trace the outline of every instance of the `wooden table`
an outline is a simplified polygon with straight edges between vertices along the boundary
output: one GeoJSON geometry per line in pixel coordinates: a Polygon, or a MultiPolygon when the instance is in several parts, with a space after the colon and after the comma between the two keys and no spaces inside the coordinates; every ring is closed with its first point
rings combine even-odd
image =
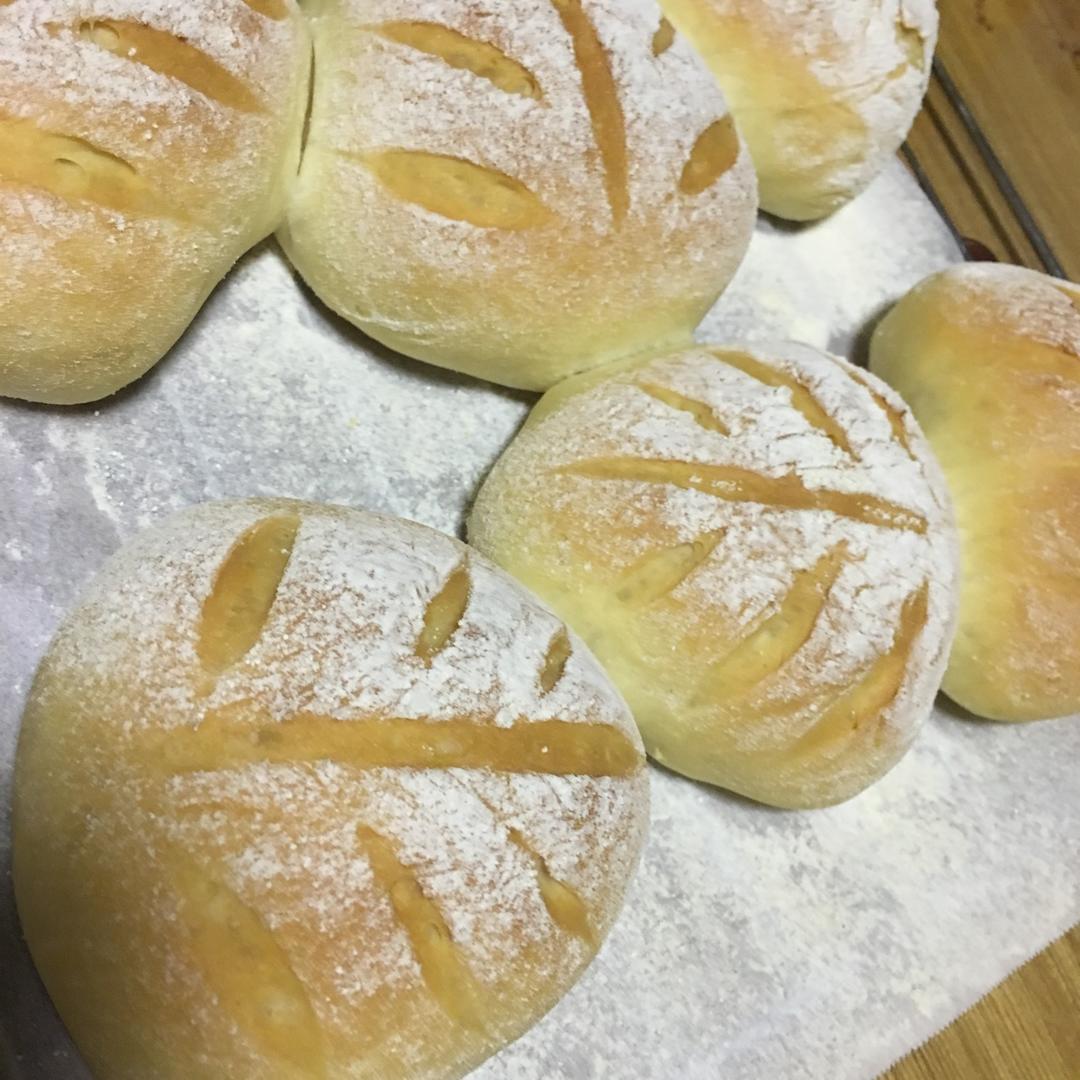
{"type": "Polygon", "coordinates": [[[998,259],[1080,280],[1080,0],[939,0],[943,24],[938,58],[925,109],[917,121],[906,148],[909,162],[926,177],[930,191],[960,234],[981,241],[998,259]]]}
{"type": "MultiPolygon", "coordinates": [[[[1080,0],[942,0],[942,35],[935,74],[925,107],[904,150],[908,161],[960,236],[978,241],[996,258],[1080,281],[1080,0]]],[[[1080,926],[1010,978],[952,1026],[891,1069],[882,1080],[1080,1080],[1080,926]]]]}

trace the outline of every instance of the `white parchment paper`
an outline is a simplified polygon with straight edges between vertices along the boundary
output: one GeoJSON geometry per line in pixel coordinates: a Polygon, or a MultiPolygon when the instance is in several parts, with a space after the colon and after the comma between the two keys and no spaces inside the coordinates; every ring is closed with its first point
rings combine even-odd
{"type": "MultiPolygon", "coordinates": [[[[544,1021],[478,1071],[483,1080],[580,1080],[584,1078],[869,1078],[942,1026],[1080,917],[1080,718],[1021,728],[962,719],[942,702],[912,753],[881,784],[843,807],[804,815],[769,810],[654,768],[652,835],[620,923],[585,978],[544,1021]]],[[[136,386],[102,405],[66,410],[0,402],[0,1061],[17,1080],[83,1080],[87,1075],[53,1013],[18,935],[9,874],[9,788],[19,715],[34,667],[65,610],[108,554],[139,528],[174,509],[209,498],[270,494],[338,502],[402,515],[456,533],[478,483],[522,420],[533,398],[402,360],[380,349],[322,308],[295,280],[269,243],[243,261],[169,358],[136,386]]],[[[799,229],[761,222],[744,270],[703,326],[702,335],[722,345],[745,338],[791,336],[861,358],[868,329],[883,309],[920,278],[960,258],[948,233],[899,165],[862,197],[823,225],[799,229]]]]}

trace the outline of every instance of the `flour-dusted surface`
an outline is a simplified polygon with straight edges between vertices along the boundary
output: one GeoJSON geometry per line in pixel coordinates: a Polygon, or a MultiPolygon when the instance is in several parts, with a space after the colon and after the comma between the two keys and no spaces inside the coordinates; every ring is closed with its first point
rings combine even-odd
{"type": "Polygon", "coordinates": [[[31,697],[17,772],[15,858],[23,926],[59,1009],[94,1068],[106,1076],[235,1077],[284,1080],[345,1076],[442,1077],[474,1065],[526,1029],[572,985],[615,920],[646,836],[649,784],[641,742],[628,709],[592,655],[517,582],[451,537],[400,519],[288,500],[243,500],[199,505],[143,533],[109,562],[55,639],[31,697]],[[205,894],[222,890],[264,928],[223,960],[251,1000],[272,1004],[271,986],[292,1005],[252,1022],[184,925],[209,918],[205,894]],[[434,923],[447,927],[453,943],[435,957],[416,938],[434,923]],[[308,1047],[311,1067],[293,1069],[280,1041],[308,1047]],[[262,578],[243,578],[238,560],[262,568],[262,578]],[[401,898],[405,874],[423,900],[401,898]],[[267,606],[242,605],[267,585],[267,606]],[[553,640],[564,644],[553,666],[547,663],[553,640]]]}
{"type": "Polygon", "coordinates": [[[164,355],[235,260],[275,228],[283,213],[287,183],[296,172],[309,61],[308,35],[292,0],[266,4],[266,15],[241,0],[201,0],[186,5],[160,0],[105,0],[89,5],[79,0],[20,0],[0,6],[0,257],[0,391],[32,401],[93,401],[129,383],[164,355]]]}
{"type": "Polygon", "coordinates": [[[490,474],[473,506],[467,539],[550,603],[590,644],[634,710],[651,756],[672,769],[776,806],[803,808],[839,803],[884,775],[912,744],[941,684],[955,623],[958,556],[955,528],[943,477],[912,417],[888,385],[843,361],[801,344],[773,342],[736,351],[699,346],[615,366],[606,376],[588,372],[549,393],[490,474]]]}
{"type": "Polygon", "coordinates": [[[544,389],[578,368],[687,336],[735,272],[749,243],[757,204],[755,174],[714,79],[684,39],[656,42],[663,16],[655,0],[527,0],[501,5],[472,0],[327,0],[312,6],[316,80],[309,136],[281,238],[307,283],[335,310],[386,344],[417,357],[515,386],[544,389]]]}
{"type": "Polygon", "coordinates": [[[795,220],[816,220],[851,199],[878,175],[905,139],[926,92],[938,30],[936,0],[702,0],[660,0],[672,20],[708,60],[744,133],[759,173],[762,207],[795,220]]]}
{"type": "MultiPolygon", "coordinates": [[[[904,762],[884,781],[848,805],[807,815],[772,812],[653,769],[653,831],[622,917],[584,981],[537,1028],[479,1070],[484,1080],[665,1080],[672,1076],[753,1080],[763,1075],[863,1080],[943,1025],[1012,968],[1080,917],[1080,796],[1071,765],[1080,755],[1080,721],[1016,728],[962,721],[942,706],[904,762]]],[[[274,250],[261,250],[218,292],[175,354],[128,394],[97,409],[60,410],[0,405],[0,471],[5,489],[0,542],[0,729],[4,808],[18,719],[35,663],[76,594],[124,537],[171,510],[210,497],[269,494],[323,499],[406,515],[454,532],[482,476],[512,435],[532,399],[396,360],[328,316],[292,281],[274,250]]],[[[748,262],[707,323],[709,337],[793,335],[840,352],[861,340],[865,324],[916,280],[958,258],[947,234],[898,166],[849,207],[823,225],[796,232],[761,223],[748,262]]],[[[81,1080],[86,1076],[62,1035],[16,935],[8,884],[2,891],[0,1016],[17,1080],[81,1080]]]]}

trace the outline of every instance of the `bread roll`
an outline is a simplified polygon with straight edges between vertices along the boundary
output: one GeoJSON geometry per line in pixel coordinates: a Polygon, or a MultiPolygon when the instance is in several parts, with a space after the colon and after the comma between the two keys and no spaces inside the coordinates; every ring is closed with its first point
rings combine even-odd
{"type": "Polygon", "coordinates": [[[568,381],[544,397],[485,483],[470,517],[469,539],[547,601],[586,639],[628,699],[652,757],[672,769],[776,806],[805,809],[846,800],[883,775],[907,750],[937,691],[954,622],[955,537],[943,483],[927,446],[900,399],[867,373],[808,347],[788,344],[742,352],[702,346],[666,356],[639,359],[568,381]]]}
{"type": "Polygon", "coordinates": [[[202,505],[145,534],[116,556],[60,631],[36,678],[25,716],[15,778],[14,869],[18,906],[29,945],[51,995],[98,1080],[307,1080],[456,1077],[525,1030],[565,992],[591,959],[615,918],[647,828],[647,779],[641,745],[625,705],[583,645],[517,584],[456,541],[409,522],[281,500],[202,505]]]}
{"type": "Polygon", "coordinates": [[[686,44],[674,37],[653,0],[518,0],[496,4],[475,0],[319,0],[309,5],[315,46],[315,89],[307,150],[280,240],[295,265],[325,303],[379,341],[410,356],[512,386],[542,390],[572,372],[651,346],[686,341],[735,271],[749,242],[757,204],[752,166],[712,78],[686,44]]]}
{"type": "Polygon", "coordinates": [[[0,279],[0,395],[61,404],[92,401],[113,393],[152,367],[182,334],[211,290],[243,252],[275,228],[282,213],[287,180],[296,172],[310,45],[294,0],[94,0],[11,0],[0,7],[0,251],[5,271],[0,279]]]}
{"type": "Polygon", "coordinates": [[[933,0],[660,0],[669,18],[703,55],[719,81],[750,148],[759,177],[762,209],[797,221],[821,219],[854,197],[874,179],[904,141],[921,104],[928,83],[939,21],[933,0]]]}
{"type": "Polygon", "coordinates": [[[1015,267],[971,264],[929,278],[902,300],[879,326],[872,343],[871,366],[907,398],[940,459],[955,502],[961,538],[963,568],[958,631],[943,688],[956,702],[980,716],[1009,721],[1035,720],[1080,712],[1080,287],[1015,267]]]}

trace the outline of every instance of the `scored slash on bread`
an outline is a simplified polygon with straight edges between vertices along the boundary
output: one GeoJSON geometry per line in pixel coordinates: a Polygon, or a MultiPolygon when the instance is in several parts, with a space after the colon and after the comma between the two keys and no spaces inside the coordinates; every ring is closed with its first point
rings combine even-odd
{"type": "Polygon", "coordinates": [[[14,0],[0,16],[0,212],[8,271],[0,285],[0,394],[63,405],[105,398],[144,373],[177,341],[207,296],[237,258],[276,227],[282,216],[287,184],[296,171],[309,65],[309,42],[298,8],[281,0],[204,0],[192,5],[123,0],[95,8],[69,0],[14,0]]]}
{"type": "Polygon", "coordinates": [[[954,623],[956,544],[947,495],[928,448],[899,399],[873,377],[804,346],[786,345],[741,352],[703,347],[625,362],[567,381],[547,394],[485,482],[469,519],[469,540],[545,598],[590,643],[632,706],[650,753],[676,770],[782,807],[820,806],[850,797],[884,774],[904,753],[933,701],[954,623]]]}
{"type": "Polygon", "coordinates": [[[652,0],[530,0],[493,7],[471,0],[438,0],[415,11],[387,0],[329,0],[313,12],[315,83],[307,147],[280,241],[293,263],[324,302],[378,340],[411,356],[513,386],[543,389],[565,375],[656,344],[686,339],[733,274],[749,242],[757,202],[751,163],[719,92],[703,65],[675,35],[652,0]]]}
{"type": "Polygon", "coordinates": [[[54,1000],[96,1075],[187,1080],[211,1060],[217,1073],[319,1078],[366,1072],[406,1078],[458,1076],[527,1028],[562,995],[593,956],[615,917],[647,825],[647,777],[641,743],[623,701],[579,641],[518,585],[458,542],[413,524],[344,509],[269,500],[205,505],[178,515],[118,554],[65,625],[42,665],[24,721],[16,778],[15,887],[29,943],[54,1000]]]}
{"type": "Polygon", "coordinates": [[[929,79],[938,23],[935,0],[818,0],[795,4],[784,0],[660,0],[668,17],[707,61],[727,97],[750,148],[759,174],[763,209],[794,220],[815,220],[835,211],[865,188],[899,149],[921,105],[929,79]]]}

